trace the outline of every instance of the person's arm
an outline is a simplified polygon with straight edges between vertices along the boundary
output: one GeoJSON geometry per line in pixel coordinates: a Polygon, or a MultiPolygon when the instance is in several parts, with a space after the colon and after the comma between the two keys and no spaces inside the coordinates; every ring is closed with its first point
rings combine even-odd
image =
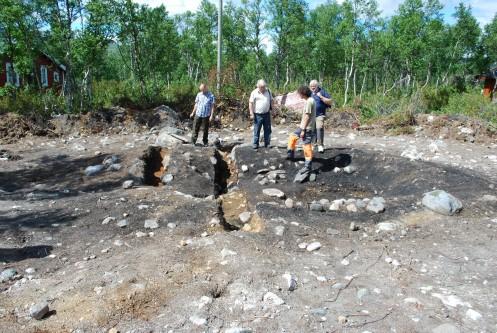
{"type": "Polygon", "coordinates": [[[249,99],[249,113],[250,119],[254,119],[254,99],[252,93],[249,99]]]}
{"type": "Polygon", "coordinates": [[[320,90],[316,95],[319,97],[322,102],[329,106],[331,106],[333,101],[332,100],[327,93],[323,94],[322,94],[320,90]]]}
{"type": "Polygon", "coordinates": [[[303,116],[301,123],[301,127],[300,136],[302,138],[304,138],[306,129],[309,123],[310,119],[310,115],[309,113],[305,113],[303,116]]]}
{"type": "Polygon", "coordinates": [[[198,94],[195,99],[195,102],[193,110],[191,114],[190,113],[190,118],[193,118],[197,110],[198,96],[198,94]]]}
{"type": "Polygon", "coordinates": [[[192,112],[190,115],[190,118],[193,118],[197,110],[197,104],[195,104],[192,112]]]}

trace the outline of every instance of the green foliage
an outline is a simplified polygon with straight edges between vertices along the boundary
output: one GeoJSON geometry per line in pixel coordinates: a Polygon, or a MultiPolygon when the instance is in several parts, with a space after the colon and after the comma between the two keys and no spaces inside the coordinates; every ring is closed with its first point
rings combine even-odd
{"type": "Polygon", "coordinates": [[[485,120],[497,125],[497,103],[491,103],[488,99],[483,97],[477,90],[465,93],[459,94],[453,94],[450,98],[446,106],[441,109],[439,113],[445,114],[462,115],[485,120]]]}
{"type": "Polygon", "coordinates": [[[11,112],[24,115],[38,115],[47,120],[52,114],[59,114],[63,112],[65,106],[64,99],[56,93],[50,90],[46,92],[39,92],[26,89],[20,90],[15,89],[8,86],[0,89],[0,114],[11,112]]]}

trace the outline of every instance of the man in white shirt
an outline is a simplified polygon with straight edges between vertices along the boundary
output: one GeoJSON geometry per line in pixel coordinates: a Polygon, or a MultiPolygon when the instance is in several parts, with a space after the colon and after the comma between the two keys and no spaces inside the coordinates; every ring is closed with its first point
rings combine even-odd
{"type": "Polygon", "coordinates": [[[263,127],[264,133],[264,143],[265,147],[270,147],[271,131],[271,115],[270,111],[274,110],[273,99],[271,93],[266,87],[266,82],[262,79],[257,82],[257,87],[251,94],[249,100],[250,119],[254,121],[253,144],[253,149],[259,149],[260,132],[263,127]]]}

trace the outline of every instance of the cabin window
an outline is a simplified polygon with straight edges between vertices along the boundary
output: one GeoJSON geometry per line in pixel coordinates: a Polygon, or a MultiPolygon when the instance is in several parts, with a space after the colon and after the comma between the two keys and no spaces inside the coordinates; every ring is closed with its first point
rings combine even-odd
{"type": "Polygon", "coordinates": [[[40,68],[40,72],[41,83],[42,87],[48,87],[48,69],[45,65],[41,65],[40,68]]]}
{"type": "Polygon", "coordinates": [[[60,72],[56,71],[55,70],[53,78],[54,82],[57,82],[58,83],[60,79],[59,74],[59,73],[60,72]]]}

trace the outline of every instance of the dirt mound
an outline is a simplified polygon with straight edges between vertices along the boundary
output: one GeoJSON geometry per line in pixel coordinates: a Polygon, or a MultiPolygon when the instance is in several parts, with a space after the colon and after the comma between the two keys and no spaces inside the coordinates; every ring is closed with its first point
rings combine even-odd
{"type": "Polygon", "coordinates": [[[174,127],[178,125],[180,121],[179,117],[175,111],[167,106],[162,105],[153,109],[145,110],[126,109],[121,107],[115,107],[108,109],[91,112],[79,115],[68,115],[70,114],[57,115],[50,119],[45,119],[36,115],[26,116],[11,113],[3,115],[0,119],[0,143],[13,143],[22,138],[28,136],[54,136],[54,137],[76,133],[85,134],[95,134],[99,133],[116,134],[120,133],[124,131],[138,132],[156,127],[170,126],[174,127]]]}
{"type": "Polygon", "coordinates": [[[21,138],[32,135],[39,136],[45,136],[54,134],[52,126],[40,117],[34,116],[23,116],[11,113],[7,113],[0,117],[0,143],[5,144],[14,143],[21,138]]]}

